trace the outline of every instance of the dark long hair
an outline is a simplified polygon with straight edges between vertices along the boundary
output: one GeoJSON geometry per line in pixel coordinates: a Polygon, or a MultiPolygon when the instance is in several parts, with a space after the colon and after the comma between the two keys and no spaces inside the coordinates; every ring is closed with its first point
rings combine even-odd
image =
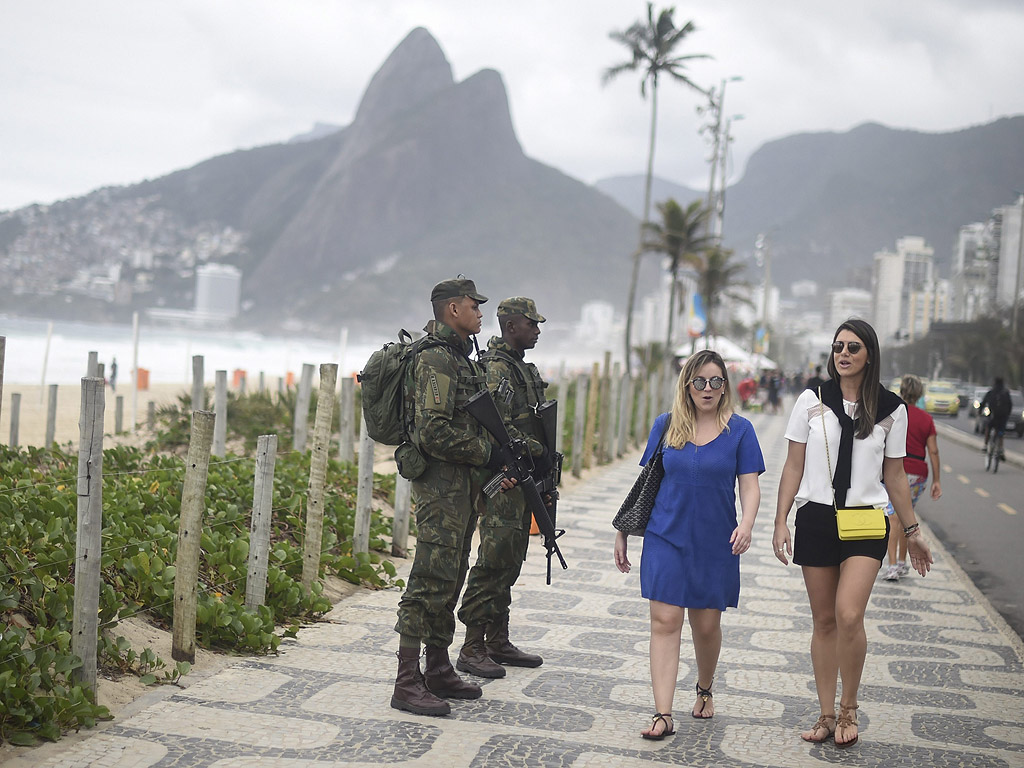
{"type": "MultiPolygon", "coordinates": [[[[859,398],[861,410],[856,423],[856,439],[863,439],[872,434],[879,405],[880,378],[879,373],[880,355],[879,345],[876,332],[870,324],[861,319],[851,318],[844,322],[837,328],[833,338],[833,344],[841,331],[848,330],[857,336],[865,346],[867,353],[867,360],[860,385],[859,398]]],[[[840,377],[834,361],[835,354],[830,351],[827,368],[830,377],[838,383],[840,377]]]]}

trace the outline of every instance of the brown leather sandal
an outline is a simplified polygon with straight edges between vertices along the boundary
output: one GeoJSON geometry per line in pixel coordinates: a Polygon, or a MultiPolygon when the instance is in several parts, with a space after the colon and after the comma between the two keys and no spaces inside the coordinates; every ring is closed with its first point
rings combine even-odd
{"type": "Polygon", "coordinates": [[[663,724],[663,729],[661,733],[641,733],[642,738],[649,740],[661,740],[668,736],[674,735],[675,731],[674,727],[669,724],[672,719],[671,713],[656,713],[652,718],[651,731],[656,726],[659,721],[663,724]]]}
{"type": "Polygon", "coordinates": [[[806,742],[818,744],[823,743],[827,741],[834,736],[837,726],[837,719],[835,714],[829,715],[821,715],[810,730],[812,734],[812,738],[806,738],[801,733],[801,738],[806,742]],[[813,738],[813,735],[820,730],[824,730],[825,734],[821,739],[813,738]]]}
{"type": "Polygon", "coordinates": [[[836,748],[844,749],[850,747],[857,743],[859,739],[859,729],[852,739],[841,743],[838,739],[838,729],[843,728],[858,727],[858,722],[855,712],[859,707],[857,705],[847,706],[841,704],[839,716],[837,720],[837,731],[835,741],[836,748]]]}

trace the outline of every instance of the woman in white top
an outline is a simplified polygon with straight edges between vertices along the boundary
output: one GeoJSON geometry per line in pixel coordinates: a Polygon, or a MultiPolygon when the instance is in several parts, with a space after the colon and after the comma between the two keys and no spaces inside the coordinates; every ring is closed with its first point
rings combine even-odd
{"type": "Polygon", "coordinates": [[[860,681],[866,655],[864,615],[873,584],[886,553],[886,540],[840,541],[836,524],[836,507],[885,507],[890,499],[906,535],[913,568],[924,577],[933,560],[917,525],[903,465],[907,426],[907,409],[900,398],[882,387],[879,380],[879,346],[874,329],[864,320],[852,319],[841,324],[834,337],[828,371],[831,378],[816,391],[806,390],[797,399],[787,427],[788,453],[780,481],[773,544],[776,557],[786,565],[790,556],[802,569],[813,620],[811,655],[821,715],[811,729],[802,733],[802,739],[819,744],[834,736],[837,747],[850,747],[859,740],[856,713],[860,681]],[[795,545],[791,540],[787,518],[795,499],[797,505],[795,545]],[[839,717],[834,710],[838,676],[843,681],[839,717]]]}

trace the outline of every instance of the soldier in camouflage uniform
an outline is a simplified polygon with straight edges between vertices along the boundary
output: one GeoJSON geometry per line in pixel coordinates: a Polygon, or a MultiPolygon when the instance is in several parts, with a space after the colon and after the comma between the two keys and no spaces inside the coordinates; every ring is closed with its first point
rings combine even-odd
{"type": "Polygon", "coordinates": [[[418,533],[415,556],[405,592],[399,604],[396,631],[400,633],[399,666],[391,707],[423,715],[447,715],[451,708],[445,698],[479,698],[480,686],[463,681],[451,666],[448,649],[454,639],[455,609],[467,573],[472,537],[479,514],[485,509],[483,483],[501,469],[499,457],[482,428],[461,406],[487,384],[484,369],[468,357],[474,346],[470,337],[480,332],[482,315],[478,305],[486,301],[469,279],[445,280],[434,287],[431,296],[434,318],[424,330],[444,343],[420,351],[414,363],[413,380],[416,397],[412,441],[426,460],[426,471],[412,483],[418,533]],[[420,644],[425,645],[425,671],[419,673],[420,644]]]}
{"type": "MultiPolygon", "coordinates": [[[[459,670],[487,677],[502,677],[506,674],[501,664],[536,668],[542,664],[541,656],[523,652],[509,641],[509,613],[512,587],[518,578],[528,547],[531,515],[521,489],[515,488],[488,501],[488,508],[479,525],[480,541],[476,562],[471,570],[458,617],[466,626],[466,638],[456,665],[459,670]]],[[[540,475],[551,467],[540,421],[535,414],[534,408],[545,401],[544,390],[547,386],[536,367],[524,359],[525,350],[534,348],[540,333],[539,323],[546,321],[537,311],[534,300],[523,297],[513,297],[500,302],[497,312],[502,337],[491,337],[482,360],[486,362],[488,387],[494,392],[503,378],[512,386],[512,400],[506,405],[503,398],[496,398],[511,437],[525,440],[540,475]]]]}

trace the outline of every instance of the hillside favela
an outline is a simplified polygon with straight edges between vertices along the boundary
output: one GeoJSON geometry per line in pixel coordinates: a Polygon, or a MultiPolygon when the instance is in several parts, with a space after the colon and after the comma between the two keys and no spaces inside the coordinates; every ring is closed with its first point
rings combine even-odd
{"type": "Polygon", "coordinates": [[[0,10],[4,152],[0,154],[0,758],[2,768],[231,768],[402,765],[417,767],[761,766],[884,765],[1024,767],[1024,366],[1024,99],[1014,78],[1024,64],[1024,7],[943,0],[867,3],[856,23],[838,9],[785,0],[776,7],[567,0],[564,4],[317,3],[142,7],[116,0],[89,9],[61,0],[55,13],[29,6],[0,10]]]}

